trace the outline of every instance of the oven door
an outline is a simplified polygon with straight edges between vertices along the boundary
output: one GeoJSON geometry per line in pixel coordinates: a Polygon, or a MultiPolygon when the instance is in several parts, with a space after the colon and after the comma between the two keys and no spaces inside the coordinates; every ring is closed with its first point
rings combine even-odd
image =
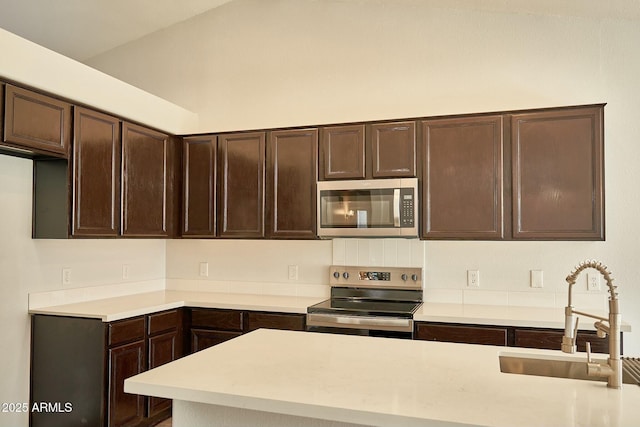
{"type": "Polygon", "coordinates": [[[346,236],[392,236],[417,237],[417,178],[405,179],[370,180],[360,181],[326,181],[318,183],[317,218],[317,229],[319,237],[346,236]]]}
{"type": "Polygon", "coordinates": [[[319,313],[307,313],[307,330],[311,332],[321,332],[341,334],[360,335],[405,338],[411,339],[413,336],[413,319],[397,317],[354,315],[319,313]]]}

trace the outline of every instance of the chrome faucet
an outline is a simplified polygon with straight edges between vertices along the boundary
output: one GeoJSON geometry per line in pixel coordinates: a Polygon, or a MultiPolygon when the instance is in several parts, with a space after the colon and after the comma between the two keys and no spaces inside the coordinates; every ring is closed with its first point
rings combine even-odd
{"type": "Polygon", "coordinates": [[[608,388],[622,388],[622,367],[620,342],[621,324],[621,316],[618,303],[618,295],[612,282],[611,274],[605,265],[594,260],[588,260],[579,264],[566,279],[569,285],[568,294],[568,304],[565,310],[565,331],[562,342],[561,350],[566,353],[576,353],[576,338],[578,326],[578,314],[597,320],[594,324],[598,337],[603,338],[609,333],[609,357],[606,364],[591,361],[590,343],[587,343],[587,372],[589,376],[606,377],[608,388]],[[605,318],[575,310],[572,305],[572,288],[581,272],[588,268],[593,268],[603,275],[609,288],[609,317],[605,318]]]}

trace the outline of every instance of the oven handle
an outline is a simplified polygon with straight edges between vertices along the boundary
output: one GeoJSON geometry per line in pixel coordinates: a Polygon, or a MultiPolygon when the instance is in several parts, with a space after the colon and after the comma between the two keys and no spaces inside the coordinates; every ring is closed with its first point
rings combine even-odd
{"type": "Polygon", "coordinates": [[[394,189],[393,202],[394,227],[399,228],[400,226],[400,191],[399,187],[394,189]]]}
{"type": "Polygon", "coordinates": [[[313,313],[307,314],[307,326],[349,327],[359,329],[371,329],[375,328],[383,330],[387,330],[409,332],[413,332],[413,319],[407,318],[394,318],[384,317],[362,316],[351,316],[313,313]]]}

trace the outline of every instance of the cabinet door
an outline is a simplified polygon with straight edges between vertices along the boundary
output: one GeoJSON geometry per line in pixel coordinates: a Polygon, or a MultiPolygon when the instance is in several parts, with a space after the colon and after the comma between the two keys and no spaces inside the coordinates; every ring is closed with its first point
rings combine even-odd
{"type": "MultiPolygon", "coordinates": [[[[149,347],[149,369],[152,369],[175,360],[181,357],[181,345],[178,332],[176,330],[164,333],[156,336],[150,337],[148,341],[149,347]]],[[[148,397],[148,407],[147,416],[151,418],[171,408],[171,399],[160,398],[156,397],[148,397]]]]}
{"type": "Polygon", "coordinates": [[[372,178],[416,177],[416,131],[415,122],[411,121],[409,122],[398,122],[374,124],[370,125],[369,146],[368,150],[372,169],[372,178]]]}
{"type": "Polygon", "coordinates": [[[4,142],[4,120],[5,114],[4,116],[5,94],[5,84],[1,82],[0,83],[0,137],[4,142]]]}
{"type": "Polygon", "coordinates": [[[351,126],[338,126],[321,128],[320,133],[319,168],[320,180],[343,179],[365,179],[365,125],[353,125],[351,126]]]}
{"type": "Polygon", "coordinates": [[[270,133],[268,152],[268,178],[267,191],[269,203],[268,212],[269,225],[268,238],[287,238],[312,239],[316,237],[317,169],[318,135],[317,129],[301,129],[299,130],[275,131],[270,133]]]}
{"type": "Polygon", "coordinates": [[[122,153],[122,232],[123,236],[166,237],[171,234],[172,220],[171,215],[173,206],[170,192],[172,184],[172,164],[174,160],[170,142],[167,135],[139,126],[123,122],[122,153]]]}
{"type": "Polygon", "coordinates": [[[263,312],[248,312],[248,331],[252,331],[260,328],[302,331],[306,330],[306,315],[302,314],[269,313],[263,312]]]}
{"type": "Polygon", "coordinates": [[[493,328],[477,326],[455,325],[446,325],[423,323],[416,323],[415,339],[423,340],[462,343],[506,346],[508,337],[507,328],[501,328],[497,327],[493,328]]]}
{"type": "Polygon", "coordinates": [[[56,154],[67,159],[69,150],[71,134],[71,105],[63,101],[11,85],[6,85],[5,92],[4,141],[10,145],[14,145],[20,148],[32,149],[36,152],[56,154]]]}
{"type": "Polygon", "coordinates": [[[73,165],[73,204],[72,219],[73,223],[72,232],[74,236],[115,236],[119,235],[120,215],[120,158],[121,154],[120,123],[117,118],[76,106],[74,126],[73,165]]]}
{"type": "Polygon", "coordinates": [[[191,328],[191,349],[192,353],[205,349],[242,335],[242,332],[221,331],[207,329],[191,328]]]}
{"type": "Polygon", "coordinates": [[[144,396],[126,393],[124,391],[124,381],[125,379],[143,372],[145,369],[145,341],[139,341],[133,343],[113,348],[109,350],[109,383],[108,393],[109,399],[108,412],[108,426],[113,427],[131,425],[135,425],[143,420],[145,413],[144,400],[144,396]]]}
{"type": "Polygon", "coordinates": [[[570,108],[513,115],[511,119],[513,179],[513,238],[519,239],[604,240],[603,133],[603,106],[570,108]]]}
{"type": "Polygon", "coordinates": [[[211,237],[216,236],[216,137],[212,136],[184,138],[183,147],[183,214],[182,237],[211,237]]]}
{"type": "Polygon", "coordinates": [[[218,144],[219,180],[218,227],[220,237],[255,238],[265,237],[264,227],[265,155],[265,132],[256,132],[254,133],[244,133],[220,135],[218,144]]]}
{"type": "Polygon", "coordinates": [[[422,161],[423,165],[422,196],[422,235],[426,238],[485,239],[499,239],[503,237],[503,124],[502,116],[482,116],[456,119],[428,120],[422,122],[422,161]]]}
{"type": "MultiPolygon", "coordinates": [[[[561,346],[564,331],[550,330],[520,329],[515,329],[515,341],[514,345],[518,347],[559,350],[561,346]]],[[[595,353],[608,353],[609,337],[601,338],[597,337],[596,333],[589,331],[580,331],[577,335],[577,350],[581,352],[586,351],[586,343],[591,342],[591,350],[595,353]]]]}

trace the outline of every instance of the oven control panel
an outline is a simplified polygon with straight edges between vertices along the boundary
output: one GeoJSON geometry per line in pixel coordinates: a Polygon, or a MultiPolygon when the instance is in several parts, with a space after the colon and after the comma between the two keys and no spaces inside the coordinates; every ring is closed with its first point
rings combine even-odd
{"type": "Polygon", "coordinates": [[[372,267],[350,266],[330,266],[330,285],[335,286],[358,287],[381,288],[418,289],[422,288],[422,268],[400,267],[372,267]]]}

